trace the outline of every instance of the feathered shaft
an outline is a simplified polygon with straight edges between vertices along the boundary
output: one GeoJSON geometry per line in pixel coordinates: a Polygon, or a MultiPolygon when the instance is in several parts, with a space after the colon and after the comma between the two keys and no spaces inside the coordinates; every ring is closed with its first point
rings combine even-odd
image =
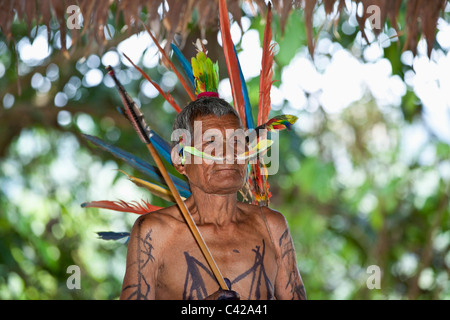
{"type": "MultiPolygon", "coordinates": [[[[144,143],[149,139],[155,146],[155,147],[167,162],[171,163],[171,155],[170,157],[171,148],[169,144],[152,130],[146,124],[142,113],[136,104],[131,98],[118,80],[112,68],[108,65],[107,69],[109,74],[113,79],[119,91],[123,106],[122,108],[118,108],[119,112],[127,118],[133,125],[144,143]],[[139,128],[143,128],[142,132],[139,128]]],[[[169,94],[163,97],[169,102],[173,102],[173,106],[177,112],[180,112],[181,110],[169,94]]],[[[124,55],[147,79],[157,87],[160,87],[155,83],[138,67],[125,55],[124,55]]]]}
{"type": "Polygon", "coordinates": [[[230,82],[234,105],[239,114],[243,124],[246,125],[247,123],[246,119],[245,104],[244,98],[243,98],[241,82],[237,57],[235,53],[231,35],[230,30],[230,25],[226,0],[219,0],[219,12],[220,28],[222,39],[222,44],[230,82]]]}
{"type": "MultiPolygon", "coordinates": [[[[102,149],[109,152],[116,157],[124,161],[131,166],[140,172],[146,175],[154,181],[160,184],[166,184],[160,173],[158,169],[136,156],[104,141],[96,137],[84,134],[82,136],[86,139],[102,149]]],[[[177,177],[173,176],[169,174],[181,196],[188,198],[191,194],[189,186],[187,182],[177,177]]]]}
{"type": "MultiPolygon", "coordinates": [[[[175,202],[174,198],[171,192],[167,189],[158,185],[151,183],[147,181],[130,175],[124,171],[122,170],[117,170],[120,172],[126,175],[131,182],[132,182],[139,187],[143,187],[149,191],[154,195],[160,198],[170,202],[175,202]]],[[[182,197],[183,201],[187,198],[182,197]]]]}
{"type": "Polygon", "coordinates": [[[150,36],[154,42],[158,49],[162,55],[164,60],[169,66],[175,74],[192,101],[194,101],[196,98],[189,87],[185,79],[176,68],[171,61],[162,47],[161,47],[156,39],[148,28],[145,24],[143,24],[147,32],[150,36]]]}
{"type": "MultiPolygon", "coordinates": [[[[146,146],[157,166],[166,184],[174,197],[183,217],[186,222],[200,249],[208,263],[221,288],[225,290],[229,290],[228,286],[223,277],[214,260],[189,211],[177,190],[155,148],[152,144],[148,136],[148,131],[150,130],[144,119],[142,114],[135,104],[131,103],[127,97],[126,93],[122,87],[121,95],[128,118],[138,134],[141,140],[146,146]]],[[[120,84],[116,78],[115,80],[116,84],[120,84]]],[[[110,66],[109,70],[113,70],[110,66]]]]}
{"type": "Polygon", "coordinates": [[[152,205],[148,202],[143,199],[141,204],[133,200],[134,203],[121,200],[115,201],[111,201],[105,200],[103,201],[98,201],[86,202],[81,205],[81,207],[86,208],[100,208],[117,211],[124,212],[139,214],[144,214],[158,210],[163,208],[156,206],[152,205]]]}
{"type": "Polygon", "coordinates": [[[146,144],[150,143],[151,132],[149,127],[145,122],[144,117],[142,113],[136,104],[131,98],[118,80],[111,66],[107,66],[108,73],[113,79],[119,91],[120,95],[124,108],[125,113],[127,117],[130,121],[137,133],[142,142],[146,144]]]}
{"type": "MultiPolygon", "coordinates": [[[[158,152],[168,163],[172,164],[171,157],[171,147],[169,143],[158,135],[156,132],[151,129],[150,130],[150,140],[154,145],[158,152]]],[[[125,112],[124,108],[122,107],[117,106],[117,111],[129,121],[128,117],[125,112]]]]}
{"type": "Polygon", "coordinates": [[[134,66],[134,68],[138,70],[145,79],[151,83],[154,87],[168,103],[172,105],[172,106],[178,114],[179,113],[181,112],[181,109],[175,101],[171,94],[167,92],[164,92],[158,84],[152,80],[151,79],[145,72],[132,61],[126,54],[122,53],[127,60],[134,66]]]}
{"type": "Polygon", "coordinates": [[[264,33],[262,52],[262,57],[260,78],[259,95],[259,108],[257,124],[259,126],[267,122],[269,113],[271,109],[271,101],[270,94],[272,83],[273,72],[272,65],[273,67],[274,46],[276,45],[271,43],[272,37],[272,33],[271,24],[272,16],[271,3],[269,2],[266,18],[266,23],[264,33]]]}

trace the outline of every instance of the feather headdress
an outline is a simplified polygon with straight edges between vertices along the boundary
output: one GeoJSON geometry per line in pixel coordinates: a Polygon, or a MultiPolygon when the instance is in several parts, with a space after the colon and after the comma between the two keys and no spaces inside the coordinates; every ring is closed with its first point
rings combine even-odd
{"type": "Polygon", "coordinates": [[[219,79],[218,72],[219,74],[218,65],[217,61],[215,64],[206,56],[205,52],[199,51],[196,56],[191,59],[192,66],[192,70],[195,81],[195,85],[197,98],[206,95],[213,95],[218,92],[218,85],[219,79]]]}
{"type": "MultiPolygon", "coordinates": [[[[274,43],[272,43],[271,16],[271,4],[268,5],[264,35],[260,79],[258,113],[256,121],[254,120],[247,87],[240,65],[237,53],[231,38],[230,27],[226,0],[219,0],[219,16],[224,55],[231,86],[234,107],[238,113],[248,133],[248,137],[254,137],[255,141],[248,141],[251,145],[247,152],[237,155],[236,159],[250,159],[248,167],[248,183],[244,184],[251,194],[248,198],[243,191],[244,199],[254,204],[263,205],[268,205],[271,194],[267,177],[267,169],[262,159],[258,154],[263,153],[272,145],[272,141],[265,136],[259,134],[261,130],[272,132],[290,128],[298,118],[294,115],[280,115],[268,120],[271,107],[270,91],[273,83],[273,71],[274,43]]],[[[201,41],[197,41],[197,55],[191,58],[191,64],[183,55],[175,44],[171,44],[174,56],[182,67],[184,76],[176,68],[150,31],[145,27],[161,53],[165,64],[174,72],[189,96],[193,100],[202,96],[218,96],[219,72],[217,62],[213,63],[201,41]]],[[[86,139],[124,161],[146,176],[151,182],[138,177],[132,176],[122,171],[137,186],[145,188],[154,195],[163,199],[173,202],[173,197],[164,182],[158,169],[128,152],[107,143],[96,137],[84,135],[86,139]]],[[[141,214],[151,212],[160,209],[146,201],[130,203],[120,200],[118,201],[98,201],[86,202],[82,206],[87,208],[94,207],[141,214]]],[[[170,157],[171,145],[150,128],[144,126],[143,132],[138,132],[141,140],[150,141],[158,152],[168,163],[172,165],[170,157]]],[[[143,75],[178,113],[182,110],[169,93],[164,91],[140,68],[124,54],[125,58],[143,75]]],[[[180,195],[184,199],[191,195],[189,185],[185,179],[169,175],[180,195]]],[[[200,157],[217,160],[217,158],[180,143],[177,147],[180,153],[187,152],[200,157]]],[[[108,73],[112,76],[117,85],[123,104],[133,104],[132,100],[116,78],[112,69],[108,69],[108,73]]],[[[135,121],[144,123],[143,115],[137,106],[133,105],[134,114],[130,114],[129,108],[119,109],[124,116],[128,118],[133,117],[135,121]]],[[[98,235],[104,239],[120,239],[127,236],[128,232],[103,232],[98,235]]]]}

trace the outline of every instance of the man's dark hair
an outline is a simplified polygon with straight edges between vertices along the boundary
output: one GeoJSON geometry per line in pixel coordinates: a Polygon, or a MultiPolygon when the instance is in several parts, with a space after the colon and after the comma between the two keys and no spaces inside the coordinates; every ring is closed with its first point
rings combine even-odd
{"type": "MultiPolygon", "coordinates": [[[[173,131],[179,129],[183,129],[188,130],[192,135],[194,130],[193,129],[194,121],[198,118],[204,116],[210,115],[214,115],[220,117],[224,115],[231,114],[235,115],[241,124],[242,125],[240,118],[238,114],[234,108],[227,102],[221,98],[211,97],[203,97],[189,103],[185,108],[184,107],[175,120],[173,127],[173,131]]],[[[174,141],[174,145],[178,142],[174,141]]]]}

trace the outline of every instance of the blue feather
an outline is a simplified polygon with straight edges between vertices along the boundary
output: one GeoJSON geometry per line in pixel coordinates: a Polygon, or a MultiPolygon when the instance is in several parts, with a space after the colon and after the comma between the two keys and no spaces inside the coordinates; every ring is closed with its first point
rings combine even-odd
{"type": "Polygon", "coordinates": [[[238,64],[241,83],[242,91],[244,99],[245,105],[245,110],[247,125],[248,129],[252,129],[255,127],[252,113],[252,109],[249,98],[248,91],[244,76],[242,72],[242,71],[238,57],[235,46],[233,45],[235,56],[236,54],[236,59],[238,64]]]}
{"type": "Polygon", "coordinates": [[[158,152],[168,163],[172,165],[171,156],[171,147],[169,143],[162,138],[155,132],[151,129],[150,131],[152,135],[150,138],[150,140],[155,148],[158,152]]]}
{"type": "MultiPolygon", "coordinates": [[[[96,137],[84,134],[82,136],[94,144],[102,149],[111,153],[116,157],[124,161],[131,166],[142,173],[146,175],[151,179],[156,182],[162,185],[165,185],[165,181],[160,174],[159,170],[155,167],[135,156],[119,148],[107,143],[104,141],[96,137]]],[[[170,174],[169,175],[175,185],[181,196],[187,198],[191,195],[189,186],[187,182],[170,174]]]]}
{"type": "Polygon", "coordinates": [[[100,231],[102,232],[97,232],[97,236],[98,235],[100,239],[107,240],[118,240],[129,236],[131,234],[128,232],[120,232],[104,231],[100,231]]]}
{"type": "MultiPolygon", "coordinates": [[[[150,130],[151,135],[150,140],[158,152],[166,161],[172,165],[171,158],[171,148],[170,144],[160,137],[157,133],[152,130],[150,130]]],[[[128,119],[128,117],[122,107],[117,106],[117,111],[123,116],[128,119]]]]}
{"type": "Polygon", "coordinates": [[[175,55],[182,66],[192,86],[195,88],[195,81],[193,73],[191,64],[189,62],[184,56],[177,46],[171,42],[171,46],[175,55]]]}
{"type": "Polygon", "coordinates": [[[128,242],[130,234],[129,232],[96,232],[100,239],[105,240],[120,240],[126,237],[126,243],[128,242]]]}

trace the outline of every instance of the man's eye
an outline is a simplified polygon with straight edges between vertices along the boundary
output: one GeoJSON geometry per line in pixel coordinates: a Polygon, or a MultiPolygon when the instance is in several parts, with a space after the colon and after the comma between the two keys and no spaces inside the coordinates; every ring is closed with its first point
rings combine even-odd
{"type": "Polygon", "coordinates": [[[247,146],[248,144],[248,142],[246,140],[240,139],[239,140],[235,140],[236,145],[239,146],[247,146]]]}

